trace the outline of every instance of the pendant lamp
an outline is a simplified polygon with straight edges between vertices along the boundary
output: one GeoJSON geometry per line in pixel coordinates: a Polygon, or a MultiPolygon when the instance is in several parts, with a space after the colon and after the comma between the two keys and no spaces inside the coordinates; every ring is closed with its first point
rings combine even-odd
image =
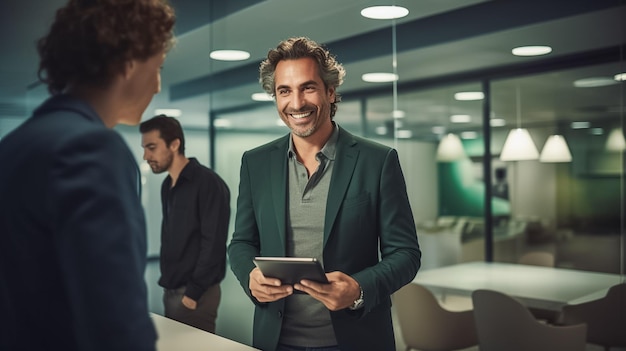
{"type": "Polygon", "coordinates": [[[539,159],[540,162],[550,163],[554,163],[571,162],[572,156],[566,141],[562,135],[552,135],[548,137],[548,138],[541,152],[539,159]]]}
{"type": "Polygon", "coordinates": [[[533,160],[539,158],[539,153],[527,129],[521,128],[521,116],[520,97],[519,86],[516,90],[517,114],[517,122],[518,128],[509,131],[500,155],[500,160],[505,161],[533,160]]]}
{"type": "Polygon", "coordinates": [[[608,136],[605,147],[607,151],[616,152],[620,152],[626,150],[626,141],[622,132],[621,128],[615,128],[611,130],[608,136]]]}
{"type": "Polygon", "coordinates": [[[437,151],[436,158],[438,162],[452,162],[457,161],[465,157],[465,152],[461,141],[459,137],[455,134],[449,133],[442,138],[438,146],[437,151]]]}

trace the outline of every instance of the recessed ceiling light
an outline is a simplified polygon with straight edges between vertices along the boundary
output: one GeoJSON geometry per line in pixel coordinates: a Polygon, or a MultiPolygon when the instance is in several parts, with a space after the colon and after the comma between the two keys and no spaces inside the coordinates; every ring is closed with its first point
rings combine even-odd
{"type": "Polygon", "coordinates": [[[590,122],[572,122],[571,124],[571,128],[574,129],[582,129],[589,128],[590,126],[590,122]]]}
{"type": "Polygon", "coordinates": [[[450,121],[453,123],[468,123],[471,121],[471,117],[470,115],[460,114],[456,114],[458,115],[454,115],[450,116],[450,121]]]}
{"type": "Polygon", "coordinates": [[[512,50],[512,54],[518,56],[538,56],[547,54],[551,52],[552,52],[552,48],[548,46],[524,46],[520,47],[517,47],[513,49],[512,50]]]}
{"type": "Polygon", "coordinates": [[[480,100],[484,99],[484,93],[482,92],[459,92],[454,94],[455,100],[464,101],[480,100]]]}
{"type": "Polygon", "coordinates": [[[597,87],[606,86],[616,84],[619,82],[609,77],[591,77],[577,80],[572,84],[576,87],[582,88],[597,87]]]}
{"type": "Polygon", "coordinates": [[[248,59],[250,57],[250,53],[246,51],[238,50],[215,50],[210,53],[210,57],[215,60],[228,61],[240,61],[248,59]]]}
{"type": "Polygon", "coordinates": [[[392,111],[392,117],[395,118],[404,118],[406,116],[406,112],[402,110],[396,110],[392,111]]]}
{"type": "Polygon", "coordinates": [[[490,126],[493,127],[499,127],[504,126],[506,125],[506,121],[504,119],[498,118],[492,118],[494,119],[490,119],[490,126]]]}
{"type": "Polygon", "coordinates": [[[386,126],[379,126],[375,128],[375,131],[377,135],[386,135],[388,130],[386,126]]]}
{"type": "Polygon", "coordinates": [[[372,19],[396,19],[404,17],[408,15],[409,10],[403,7],[397,6],[371,6],[373,7],[368,7],[361,10],[361,16],[372,19]]]}
{"type": "Polygon", "coordinates": [[[441,134],[445,133],[446,129],[445,127],[441,126],[435,126],[430,130],[435,134],[441,134]]]}
{"type": "Polygon", "coordinates": [[[160,109],[155,109],[154,111],[155,115],[165,115],[171,117],[179,117],[182,115],[182,111],[179,109],[164,108],[160,109]]]}
{"type": "Polygon", "coordinates": [[[228,128],[232,127],[232,123],[230,120],[221,118],[219,118],[214,120],[214,126],[220,128],[228,128]]]}
{"type": "Polygon", "coordinates": [[[614,77],[615,80],[618,81],[626,81],[626,73],[619,73],[621,74],[616,74],[614,77]]]}
{"type": "Polygon", "coordinates": [[[397,130],[396,133],[396,137],[402,139],[407,139],[412,137],[412,131],[408,130],[397,130]]]}
{"type": "Polygon", "coordinates": [[[380,73],[367,73],[362,75],[362,80],[366,82],[373,82],[377,83],[386,82],[392,82],[398,80],[398,75],[393,73],[384,73],[378,72],[380,73]]]}
{"type": "Polygon", "coordinates": [[[460,133],[460,137],[463,139],[469,140],[470,139],[475,139],[478,137],[478,133],[474,131],[465,131],[460,133]]]}
{"type": "Polygon", "coordinates": [[[257,101],[273,101],[274,99],[272,96],[264,92],[260,92],[262,93],[253,93],[251,96],[252,100],[257,101]]]}
{"type": "Polygon", "coordinates": [[[591,128],[589,131],[590,134],[595,135],[602,135],[604,134],[604,130],[601,128],[591,128]]]}

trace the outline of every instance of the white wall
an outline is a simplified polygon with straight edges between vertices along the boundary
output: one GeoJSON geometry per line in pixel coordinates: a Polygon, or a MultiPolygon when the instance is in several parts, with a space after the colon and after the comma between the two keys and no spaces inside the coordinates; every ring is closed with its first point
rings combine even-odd
{"type": "Polygon", "coordinates": [[[401,139],[397,141],[397,150],[407,186],[407,191],[411,204],[414,217],[416,222],[421,222],[436,219],[438,215],[439,202],[438,191],[437,162],[435,157],[436,153],[436,144],[427,142],[414,141],[401,139]]]}
{"type": "MultiPolygon", "coordinates": [[[[554,223],[556,219],[557,195],[557,180],[556,171],[560,164],[548,163],[542,163],[537,160],[531,160],[527,161],[515,161],[507,162],[507,175],[510,186],[511,211],[513,217],[536,218],[546,223],[554,223]]],[[[544,129],[528,129],[540,153],[548,136],[548,132],[544,129]]]]}

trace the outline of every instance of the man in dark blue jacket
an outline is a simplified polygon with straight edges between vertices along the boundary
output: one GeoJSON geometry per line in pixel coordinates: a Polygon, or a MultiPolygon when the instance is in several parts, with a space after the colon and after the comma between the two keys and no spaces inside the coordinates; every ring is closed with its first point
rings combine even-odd
{"type": "Polygon", "coordinates": [[[120,1],[116,0],[84,1],[72,0],[58,12],[49,33],[37,44],[41,57],[40,76],[52,95],[19,127],[0,141],[0,287],[0,350],[126,350],[130,351],[155,350],[157,335],[149,314],[144,274],[146,259],[146,233],[144,216],[139,195],[141,183],[136,161],[121,136],[111,128],[119,123],[137,124],[152,98],[160,89],[160,68],[171,44],[174,15],[171,8],[159,0],[120,1]]]}

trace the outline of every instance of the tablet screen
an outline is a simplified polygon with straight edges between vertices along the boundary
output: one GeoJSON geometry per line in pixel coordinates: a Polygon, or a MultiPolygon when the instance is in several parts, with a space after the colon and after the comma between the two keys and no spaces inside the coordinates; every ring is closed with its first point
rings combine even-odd
{"type": "Polygon", "coordinates": [[[320,263],[317,259],[313,258],[285,257],[255,257],[254,263],[266,277],[270,277],[280,279],[283,284],[293,285],[303,279],[310,280],[322,283],[328,283],[323,269],[320,263]]]}

